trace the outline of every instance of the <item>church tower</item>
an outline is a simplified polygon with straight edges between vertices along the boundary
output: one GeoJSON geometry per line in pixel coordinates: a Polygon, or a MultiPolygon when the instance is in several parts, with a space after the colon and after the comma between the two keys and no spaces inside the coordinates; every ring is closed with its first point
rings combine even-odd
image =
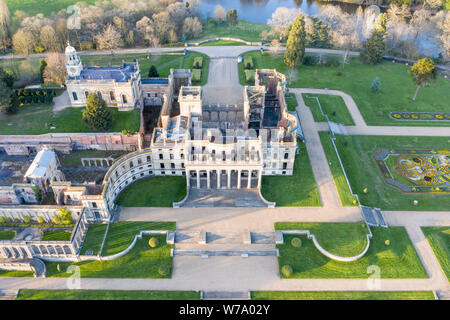
{"type": "Polygon", "coordinates": [[[66,67],[69,77],[75,77],[80,76],[81,72],[83,69],[82,63],[74,47],[70,46],[69,42],[68,45],[65,51],[66,61],[66,67]]]}

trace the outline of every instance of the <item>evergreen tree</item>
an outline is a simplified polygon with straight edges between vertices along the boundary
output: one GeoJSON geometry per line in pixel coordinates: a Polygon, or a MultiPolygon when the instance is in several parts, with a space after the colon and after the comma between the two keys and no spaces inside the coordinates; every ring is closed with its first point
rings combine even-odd
{"type": "Polygon", "coordinates": [[[238,14],[236,9],[230,9],[227,13],[226,19],[230,27],[230,31],[232,34],[232,30],[233,26],[237,25],[238,23],[238,14]]]}
{"type": "Polygon", "coordinates": [[[153,64],[150,68],[148,76],[151,78],[155,77],[159,77],[158,71],[157,70],[155,66],[153,64]]]}
{"type": "Polygon", "coordinates": [[[284,57],[284,61],[287,66],[292,67],[299,66],[302,62],[304,57],[305,51],[305,24],[304,20],[303,15],[299,14],[293,24],[290,30],[287,42],[286,49],[284,57]]]}
{"type": "Polygon", "coordinates": [[[311,46],[319,48],[325,48],[330,47],[331,37],[331,27],[326,24],[320,19],[316,17],[311,17],[312,23],[312,27],[311,32],[308,36],[311,46]]]}
{"type": "Polygon", "coordinates": [[[44,83],[44,72],[47,66],[47,62],[45,58],[44,58],[40,60],[40,68],[39,66],[40,74],[40,79],[41,83],[44,83]]]}
{"type": "Polygon", "coordinates": [[[14,93],[14,92],[11,88],[7,86],[5,82],[0,80],[0,109],[9,113],[14,113],[15,110],[14,109],[15,106],[12,105],[12,97],[14,93]]]}
{"type": "Polygon", "coordinates": [[[88,96],[86,100],[86,107],[82,114],[82,118],[88,126],[93,129],[106,131],[111,127],[112,123],[112,115],[111,111],[107,106],[105,101],[101,98],[96,95],[91,93],[88,96]]]}
{"type": "Polygon", "coordinates": [[[383,33],[379,31],[374,31],[371,36],[363,45],[363,49],[361,55],[362,59],[367,63],[372,64],[376,64],[381,62],[385,51],[385,46],[383,33]]]}
{"type": "Polygon", "coordinates": [[[371,83],[370,89],[375,93],[380,91],[381,89],[380,90],[380,85],[381,85],[379,77],[376,77],[372,84],[371,83]]]}

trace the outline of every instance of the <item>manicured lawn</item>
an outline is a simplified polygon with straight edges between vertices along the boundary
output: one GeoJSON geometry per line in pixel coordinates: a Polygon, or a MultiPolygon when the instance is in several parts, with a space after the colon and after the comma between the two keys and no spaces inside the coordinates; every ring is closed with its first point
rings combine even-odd
{"type": "Polygon", "coordinates": [[[92,255],[96,255],[100,253],[101,245],[107,228],[107,224],[89,224],[87,233],[82,246],[80,253],[81,255],[85,255],[87,251],[92,251],[92,255]]]}
{"type": "Polygon", "coordinates": [[[200,300],[200,292],[192,291],[155,291],[147,290],[149,291],[127,290],[34,290],[20,289],[17,296],[16,300],[200,300]]]}
{"type": "Polygon", "coordinates": [[[313,206],[321,206],[321,203],[309,158],[305,146],[302,142],[298,141],[299,150],[299,154],[296,156],[294,166],[294,172],[292,176],[262,176],[262,184],[261,193],[266,200],[276,202],[276,206],[288,206],[292,207],[313,206]]]}
{"type": "Polygon", "coordinates": [[[363,205],[374,207],[378,207],[384,210],[417,210],[440,211],[447,210],[450,206],[450,196],[443,194],[430,194],[404,193],[397,188],[385,183],[373,157],[382,148],[404,148],[449,149],[448,137],[402,137],[398,136],[394,137],[386,136],[348,136],[338,135],[336,143],[338,149],[354,193],[358,194],[360,200],[363,205]],[[418,205],[413,205],[413,200],[418,200],[418,205]],[[363,193],[365,188],[367,188],[367,193],[363,193]]]}
{"type": "Polygon", "coordinates": [[[427,239],[432,249],[449,281],[450,281],[450,227],[421,227],[421,228],[427,239]]]}
{"type": "Polygon", "coordinates": [[[41,240],[44,241],[69,241],[70,239],[72,230],[49,230],[51,231],[46,231],[43,235],[41,240]]]}
{"type": "Polygon", "coordinates": [[[264,30],[270,30],[270,27],[268,25],[250,22],[249,21],[239,20],[238,25],[233,27],[232,31],[230,33],[230,26],[225,22],[221,23],[217,23],[214,19],[208,19],[203,22],[203,31],[199,38],[193,39],[188,40],[188,42],[196,42],[200,40],[204,40],[219,37],[232,37],[241,39],[247,41],[251,41],[256,42],[261,41],[260,33],[264,30]]]}
{"type": "Polygon", "coordinates": [[[295,94],[291,93],[287,93],[285,96],[286,98],[287,106],[289,111],[296,111],[297,105],[298,107],[298,102],[295,94]]]}
{"type": "MultiPolygon", "coordinates": [[[[340,67],[318,66],[309,66],[303,65],[298,68],[298,79],[289,85],[289,87],[302,88],[334,89],[343,91],[351,95],[368,125],[384,125],[417,126],[434,125],[449,126],[449,124],[423,121],[418,122],[410,121],[395,121],[388,116],[389,112],[398,111],[396,112],[407,111],[416,112],[420,111],[443,112],[448,111],[448,102],[450,98],[450,81],[439,75],[429,88],[421,88],[416,101],[411,101],[416,87],[408,73],[410,67],[400,64],[384,61],[380,64],[376,65],[363,64],[358,58],[352,58],[349,64],[345,65],[344,70],[340,67]],[[372,83],[377,76],[381,82],[381,92],[374,93],[369,89],[372,83]],[[339,71],[343,72],[341,76],[337,76],[339,71]]],[[[273,56],[267,55],[263,56],[259,51],[245,53],[244,57],[250,55],[254,58],[255,68],[274,68],[284,73],[287,69],[283,61],[283,55],[273,56]]],[[[240,82],[244,85],[242,72],[240,68],[240,82]]]]}
{"type": "Polygon", "coordinates": [[[252,300],[435,300],[434,296],[432,291],[252,291],[251,296],[252,300]]]}
{"type": "MultiPolygon", "coordinates": [[[[340,262],[329,259],[318,251],[313,244],[312,240],[308,240],[306,236],[284,236],[284,245],[277,245],[281,255],[278,258],[281,278],[281,267],[285,265],[290,265],[293,270],[292,278],[369,278],[373,273],[367,273],[368,267],[373,265],[378,266],[380,273],[380,278],[426,278],[427,275],[406,231],[403,227],[391,227],[387,228],[377,227],[372,228],[373,235],[368,252],[359,260],[352,262],[340,262]],[[291,245],[291,241],[293,237],[298,237],[302,240],[302,244],[300,248],[296,248],[291,245]],[[385,245],[385,240],[390,240],[390,246],[385,245]]],[[[331,243],[334,235],[329,232],[327,241],[331,243]]]]}
{"type": "MultiPolygon", "coordinates": [[[[53,114],[51,105],[28,105],[20,108],[18,113],[12,115],[0,114],[0,134],[5,135],[33,135],[49,133],[82,133],[95,132],[82,121],[82,113],[84,108],[79,108],[69,107],[55,114],[53,114]],[[57,129],[50,129],[51,125],[57,129]]],[[[139,110],[127,111],[118,111],[117,108],[110,108],[112,112],[113,125],[107,132],[120,132],[125,129],[134,132],[138,132],[140,124],[140,115],[139,110]]]]}
{"type": "Polygon", "coordinates": [[[200,46],[245,46],[246,44],[242,42],[229,40],[216,40],[218,41],[213,41],[201,44],[200,46]]]}
{"type": "Polygon", "coordinates": [[[107,158],[111,157],[115,159],[118,158],[127,153],[126,151],[114,150],[116,151],[104,150],[76,150],[69,154],[58,153],[58,158],[60,162],[63,167],[77,167],[82,166],[81,159],[84,158],[107,158]]]}
{"type": "Polygon", "coordinates": [[[314,235],[321,246],[326,250],[333,254],[344,257],[354,256],[360,254],[365,248],[367,244],[366,236],[368,233],[368,229],[364,223],[301,223],[279,222],[275,224],[275,230],[308,230],[314,235]]]}
{"type": "Polygon", "coordinates": [[[16,234],[14,231],[4,230],[0,230],[0,240],[13,240],[16,234]]]}
{"type": "MultiPolygon", "coordinates": [[[[46,16],[50,16],[52,12],[57,12],[62,9],[66,9],[68,6],[73,5],[79,1],[77,0],[6,0],[6,2],[12,15],[16,10],[21,10],[31,15],[42,13],[46,16]]],[[[97,0],[84,0],[83,2],[90,4],[94,4],[97,0]]]]}
{"type": "MultiPolygon", "coordinates": [[[[140,231],[149,230],[175,230],[175,222],[127,222],[119,222],[110,224],[104,247],[102,252],[102,256],[108,256],[116,254],[128,248],[134,239],[135,235],[137,235],[140,231]]],[[[100,238],[101,230],[97,229],[96,228],[95,233],[98,234],[97,238],[100,238]]]]}
{"type": "Polygon", "coordinates": [[[138,241],[130,252],[123,256],[114,260],[90,261],[85,261],[73,263],[47,262],[47,277],[68,277],[73,273],[67,273],[66,270],[71,265],[80,267],[80,276],[83,278],[171,278],[172,258],[169,253],[174,246],[166,244],[165,239],[165,234],[156,236],[160,244],[158,248],[150,248],[148,242],[151,236],[144,236],[138,241]],[[163,277],[158,271],[161,265],[166,266],[169,270],[169,274],[163,277]],[[62,272],[56,271],[59,263],[62,272]]]}
{"type": "Polygon", "coordinates": [[[203,62],[201,80],[202,81],[198,82],[193,81],[191,85],[198,86],[202,86],[206,84],[208,79],[209,69],[209,64],[210,60],[209,56],[199,53],[190,51],[188,56],[185,57],[183,64],[183,68],[186,69],[193,69],[193,65],[195,57],[203,57],[203,62]]]}
{"type": "Polygon", "coordinates": [[[148,59],[148,54],[142,53],[138,53],[134,54],[118,54],[113,56],[109,55],[81,55],[81,61],[89,66],[102,65],[122,65],[123,61],[132,63],[135,58],[139,63],[142,78],[148,78],[149,70],[153,64],[156,68],[160,77],[168,77],[170,73],[170,68],[176,69],[180,68],[182,63],[183,57],[182,55],[151,55],[148,59]]]}
{"type": "Polygon", "coordinates": [[[0,270],[0,277],[32,277],[34,276],[34,272],[30,271],[25,271],[7,270],[0,270]]]}
{"type": "Polygon", "coordinates": [[[186,195],[186,177],[170,176],[158,176],[143,179],[134,183],[122,192],[117,201],[118,204],[124,207],[172,207],[173,202],[181,201],[186,195]]]}
{"type": "Polygon", "coordinates": [[[331,141],[331,134],[328,132],[319,132],[320,137],[322,145],[326,155],[333,177],[341,202],[343,206],[354,206],[358,205],[356,201],[356,197],[351,194],[344,175],[335,150],[333,145],[331,141]]]}
{"type": "Polygon", "coordinates": [[[314,97],[318,98],[323,111],[328,117],[330,121],[337,123],[341,123],[345,125],[354,125],[353,120],[348,110],[342,97],[338,96],[317,94],[302,94],[305,103],[310,109],[316,122],[322,122],[327,121],[325,116],[323,116],[318,105],[317,101],[314,97]]]}

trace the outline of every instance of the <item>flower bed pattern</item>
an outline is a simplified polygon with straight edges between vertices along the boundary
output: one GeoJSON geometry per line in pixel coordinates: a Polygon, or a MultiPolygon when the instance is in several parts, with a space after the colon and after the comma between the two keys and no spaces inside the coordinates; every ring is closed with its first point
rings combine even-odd
{"type": "Polygon", "coordinates": [[[450,121],[450,113],[446,112],[392,112],[388,114],[392,119],[396,120],[411,121],[450,121]]]}
{"type": "Polygon", "coordinates": [[[410,149],[382,149],[374,158],[382,175],[385,182],[398,188],[403,192],[426,193],[450,193],[450,150],[410,149]]]}

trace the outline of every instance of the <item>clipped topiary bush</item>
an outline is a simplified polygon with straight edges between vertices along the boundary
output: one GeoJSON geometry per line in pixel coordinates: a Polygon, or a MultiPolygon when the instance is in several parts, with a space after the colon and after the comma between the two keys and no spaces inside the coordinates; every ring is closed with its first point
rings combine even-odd
{"type": "Polygon", "coordinates": [[[292,267],[289,265],[284,265],[283,267],[282,265],[281,272],[284,277],[290,277],[292,275],[293,271],[292,267]]]}
{"type": "Polygon", "coordinates": [[[170,272],[170,268],[166,265],[161,265],[158,270],[158,273],[162,276],[168,276],[170,272]]]}
{"type": "Polygon", "coordinates": [[[24,216],[23,219],[25,223],[30,223],[31,221],[31,217],[29,216],[24,216]]]}
{"type": "Polygon", "coordinates": [[[39,216],[37,220],[39,224],[40,222],[41,224],[45,222],[44,218],[40,216],[40,218],[39,216]]]}
{"type": "Polygon", "coordinates": [[[389,246],[390,244],[390,240],[386,240],[385,243],[386,246],[389,246]]]}
{"type": "Polygon", "coordinates": [[[149,239],[148,243],[151,248],[156,248],[159,244],[159,242],[157,238],[156,238],[153,237],[149,239]]]}
{"type": "Polygon", "coordinates": [[[245,70],[245,81],[248,83],[253,83],[255,80],[255,71],[253,70],[245,70]]]}
{"type": "Polygon", "coordinates": [[[291,245],[296,248],[297,248],[301,247],[302,243],[301,239],[296,237],[291,240],[291,245]]]}
{"type": "Polygon", "coordinates": [[[194,60],[193,64],[193,68],[197,69],[201,69],[203,65],[203,57],[195,57],[194,60]]]}
{"type": "Polygon", "coordinates": [[[201,81],[201,77],[202,71],[201,69],[193,69],[192,72],[192,81],[195,82],[199,82],[201,81]]]}
{"type": "Polygon", "coordinates": [[[1,216],[0,219],[0,223],[5,223],[6,221],[5,217],[1,216]]]}
{"type": "Polygon", "coordinates": [[[253,59],[252,57],[244,57],[243,61],[244,67],[244,69],[252,69],[254,68],[254,64],[253,59]]]}
{"type": "Polygon", "coordinates": [[[61,272],[62,269],[60,264],[57,264],[57,271],[60,272],[61,272]]]}

